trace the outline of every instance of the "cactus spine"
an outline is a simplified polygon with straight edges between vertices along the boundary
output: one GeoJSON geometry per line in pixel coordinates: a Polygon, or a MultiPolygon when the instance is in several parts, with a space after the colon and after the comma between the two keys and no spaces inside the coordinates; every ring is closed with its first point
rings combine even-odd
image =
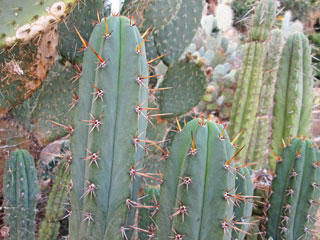
{"type": "Polygon", "coordinates": [[[144,52],[143,41],[137,29],[127,17],[110,16],[95,27],[89,41],[89,46],[96,51],[97,55],[87,49],[84,54],[82,77],[79,80],[79,102],[75,110],[74,133],[71,140],[73,159],[71,172],[73,183],[73,190],[71,194],[72,215],[70,219],[70,226],[69,230],[71,239],[105,239],[122,240],[126,233],[126,224],[133,224],[134,212],[127,218],[128,212],[127,199],[136,200],[139,186],[139,177],[135,174],[141,166],[144,155],[144,140],[146,132],[147,122],[148,80],[148,65],[144,52]],[[100,61],[97,67],[97,56],[100,61]]]}
{"type": "Polygon", "coordinates": [[[5,166],[5,169],[3,185],[3,193],[5,208],[5,225],[9,227],[9,236],[8,240],[34,240],[35,238],[34,230],[35,226],[36,204],[36,197],[38,193],[38,180],[33,157],[25,150],[15,150],[17,151],[11,152],[5,166]]]}
{"type": "Polygon", "coordinates": [[[251,42],[247,43],[245,47],[245,53],[243,66],[238,81],[238,85],[236,90],[232,107],[232,111],[228,130],[231,137],[234,138],[243,128],[246,133],[241,135],[237,143],[241,146],[245,146],[245,150],[240,153],[240,158],[241,162],[244,162],[249,144],[253,128],[258,107],[261,85],[262,87],[263,68],[264,56],[265,52],[263,43],[267,34],[272,26],[275,18],[276,10],[276,5],[274,0],[262,0],[256,10],[253,23],[253,28],[250,33],[251,42]]]}
{"type": "MultiPolygon", "coordinates": [[[[288,137],[303,136],[309,136],[311,126],[312,104],[313,82],[311,60],[311,52],[308,40],[302,33],[297,33],[290,36],[285,45],[283,50],[279,68],[274,99],[275,103],[273,113],[274,117],[271,149],[275,155],[280,155],[281,151],[282,139],[286,140],[288,137]]],[[[271,168],[275,169],[276,158],[275,156],[271,156],[270,161],[271,168]]]]}
{"type": "Polygon", "coordinates": [[[222,125],[217,125],[215,122],[198,119],[194,119],[187,124],[181,132],[177,133],[171,148],[171,154],[169,158],[166,162],[163,185],[161,187],[160,192],[159,211],[157,215],[156,221],[159,231],[156,236],[159,239],[166,239],[170,236],[175,239],[185,239],[189,240],[204,239],[232,239],[230,234],[232,222],[233,208],[229,194],[234,194],[235,180],[235,169],[232,161],[229,160],[233,158],[233,147],[222,125]]]}
{"type": "Polygon", "coordinates": [[[283,150],[281,155],[281,159],[277,162],[275,179],[273,180],[272,187],[273,193],[270,199],[270,209],[268,210],[267,237],[271,237],[274,239],[311,239],[313,223],[315,222],[315,215],[317,211],[319,203],[319,193],[320,171],[318,166],[320,159],[320,153],[315,143],[310,140],[306,140],[303,138],[292,138],[283,150]]]}

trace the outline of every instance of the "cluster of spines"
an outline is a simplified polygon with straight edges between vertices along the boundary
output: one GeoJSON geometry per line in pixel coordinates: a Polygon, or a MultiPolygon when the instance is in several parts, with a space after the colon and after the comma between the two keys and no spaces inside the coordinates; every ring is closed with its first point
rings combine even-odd
{"type": "Polygon", "coordinates": [[[164,176],[164,183],[161,189],[160,199],[159,203],[160,207],[156,223],[159,229],[156,237],[163,238],[170,234],[169,238],[176,239],[207,239],[206,237],[210,237],[210,239],[230,239],[232,235],[232,231],[247,233],[241,229],[241,225],[251,223],[246,223],[238,222],[233,215],[233,208],[238,205],[240,201],[246,202],[253,197],[235,193],[235,178],[238,173],[238,168],[235,167],[233,163],[238,154],[243,148],[239,149],[233,156],[233,144],[236,139],[231,142],[225,131],[226,127],[217,124],[210,120],[200,118],[190,121],[182,130],[178,123],[178,132],[170,151],[171,151],[169,158],[166,162],[166,166],[164,176]],[[208,186],[209,182],[215,182],[218,186],[215,193],[214,186],[208,186]],[[208,155],[212,156],[209,162],[203,161],[208,155]],[[211,199],[201,200],[203,193],[211,199]],[[210,208],[201,205],[210,202],[210,208]],[[211,214],[211,209],[214,209],[211,215],[202,216],[202,214],[211,214]],[[196,222],[198,218],[202,219],[202,223],[196,222]],[[206,227],[207,219],[211,225],[206,227]],[[202,181],[205,176],[207,184],[202,181]],[[215,150],[215,158],[212,155],[215,150]],[[214,171],[211,167],[218,169],[214,171]],[[220,154],[225,155],[219,157],[220,154]]]}
{"type": "Polygon", "coordinates": [[[316,214],[319,204],[319,198],[320,194],[319,190],[320,173],[319,169],[320,157],[320,153],[315,143],[310,140],[305,139],[305,137],[289,139],[288,143],[285,143],[281,156],[279,156],[276,168],[275,178],[272,185],[273,192],[269,199],[268,212],[268,218],[266,232],[267,237],[272,237],[275,239],[309,239],[314,234],[313,225],[316,220],[316,214]]]}

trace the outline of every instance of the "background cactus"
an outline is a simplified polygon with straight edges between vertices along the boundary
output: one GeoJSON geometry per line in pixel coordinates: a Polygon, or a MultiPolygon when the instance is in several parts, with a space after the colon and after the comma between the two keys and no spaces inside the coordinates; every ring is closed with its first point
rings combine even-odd
{"type": "MultiPolygon", "coordinates": [[[[89,41],[90,46],[98,53],[101,60],[97,66],[97,56],[89,49],[85,50],[82,75],[79,81],[79,102],[76,108],[74,125],[75,129],[71,142],[73,158],[72,171],[73,189],[71,195],[72,216],[70,218],[70,239],[122,239],[126,232],[126,224],[133,224],[131,220],[127,220],[128,208],[126,204],[128,198],[135,202],[138,193],[139,183],[138,169],[142,166],[144,153],[144,141],[147,123],[148,89],[148,78],[144,79],[148,74],[148,65],[144,53],[143,41],[136,27],[130,24],[129,18],[112,16],[107,18],[107,23],[102,22],[95,27],[89,41]],[[101,89],[105,94],[100,98],[97,94],[101,89]],[[106,36],[106,28],[107,24],[110,36],[106,36]]],[[[132,220],[134,215],[132,211],[132,220]]]]}
{"type": "Polygon", "coordinates": [[[240,154],[241,163],[245,161],[246,154],[254,125],[256,114],[258,110],[258,107],[261,85],[262,87],[263,67],[265,51],[263,43],[274,22],[276,10],[276,3],[272,0],[264,0],[257,6],[255,14],[253,18],[253,27],[249,34],[251,42],[246,44],[242,69],[237,82],[237,87],[233,102],[231,115],[228,130],[231,137],[234,138],[244,129],[246,133],[241,135],[238,142],[239,146],[244,146],[244,150],[240,154]]]}
{"type": "Polygon", "coordinates": [[[307,38],[301,33],[297,33],[290,36],[285,45],[283,50],[278,73],[275,93],[274,98],[274,102],[273,117],[274,115],[271,149],[274,154],[270,155],[270,166],[273,170],[275,168],[276,156],[280,155],[282,142],[282,139],[286,140],[288,137],[303,136],[309,136],[311,126],[312,104],[312,94],[313,84],[310,48],[307,38]]]}
{"type": "Polygon", "coordinates": [[[282,32],[279,30],[273,30],[270,35],[270,38],[267,43],[265,61],[264,59],[263,76],[263,81],[260,96],[258,109],[254,125],[254,128],[251,136],[250,143],[246,157],[246,161],[253,163],[254,162],[258,162],[253,168],[259,169],[267,163],[268,157],[268,149],[269,149],[271,130],[270,132],[272,116],[273,98],[280,58],[282,46],[282,32]]]}
{"type": "Polygon", "coordinates": [[[315,143],[304,138],[292,138],[285,146],[277,163],[275,177],[272,184],[273,193],[269,199],[270,207],[268,211],[267,233],[267,237],[271,237],[274,239],[310,239],[313,234],[313,225],[316,220],[315,215],[319,205],[319,189],[320,173],[318,165],[320,160],[320,153],[315,143]]]}
{"type": "Polygon", "coordinates": [[[61,21],[72,8],[76,0],[61,0],[63,1],[49,0],[45,1],[27,0],[20,1],[2,0],[0,6],[1,10],[0,15],[0,47],[7,46],[12,46],[17,41],[27,42],[36,36],[50,28],[55,23],[61,21]]]}
{"type": "Polygon", "coordinates": [[[34,231],[35,227],[36,202],[38,191],[38,180],[33,157],[25,150],[16,150],[11,153],[6,163],[3,183],[3,192],[5,211],[5,225],[9,227],[9,237],[6,239],[13,240],[31,240],[35,239],[34,231]]]}
{"type": "Polygon", "coordinates": [[[61,145],[61,156],[56,156],[54,161],[58,162],[58,168],[50,194],[49,193],[48,204],[47,202],[45,217],[41,223],[38,234],[38,239],[49,240],[56,240],[58,237],[60,226],[60,222],[64,215],[68,206],[69,195],[70,175],[70,158],[71,154],[69,150],[68,142],[63,142],[61,145]]]}
{"type": "Polygon", "coordinates": [[[195,119],[187,123],[181,132],[177,133],[170,151],[171,153],[169,157],[166,161],[164,176],[164,181],[160,191],[159,211],[157,215],[156,222],[159,230],[156,236],[160,239],[165,239],[169,236],[176,239],[231,239],[230,233],[232,229],[229,225],[233,225],[232,220],[233,210],[232,197],[228,196],[234,194],[235,180],[235,174],[234,165],[231,159],[233,158],[233,147],[222,125],[218,125],[214,122],[201,119],[195,119]],[[214,186],[210,183],[216,182],[214,186]]]}

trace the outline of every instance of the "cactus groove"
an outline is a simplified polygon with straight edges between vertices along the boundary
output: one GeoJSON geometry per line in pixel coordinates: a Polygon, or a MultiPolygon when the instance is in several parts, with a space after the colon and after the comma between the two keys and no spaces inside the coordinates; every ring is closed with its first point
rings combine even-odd
{"type": "Polygon", "coordinates": [[[139,178],[135,176],[130,177],[129,170],[139,162],[138,170],[142,165],[144,150],[144,141],[147,124],[148,88],[148,80],[142,78],[148,76],[148,66],[138,28],[130,24],[130,20],[125,17],[109,16],[107,20],[108,36],[106,32],[106,25],[104,20],[95,27],[89,41],[90,47],[96,51],[101,60],[87,47],[84,54],[82,77],[79,80],[79,101],[76,107],[74,123],[75,130],[71,140],[73,159],[71,173],[74,186],[71,195],[72,215],[70,219],[70,233],[71,239],[95,239],[99,240],[106,239],[123,240],[127,223],[133,225],[134,212],[130,213],[127,220],[128,208],[125,201],[129,198],[135,202],[138,192],[139,178]]]}

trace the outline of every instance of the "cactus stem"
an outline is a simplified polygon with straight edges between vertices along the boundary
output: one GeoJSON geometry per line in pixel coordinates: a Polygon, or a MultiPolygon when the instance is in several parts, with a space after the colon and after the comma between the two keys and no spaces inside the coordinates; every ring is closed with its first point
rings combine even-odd
{"type": "Polygon", "coordinates": [[[90,193],[90,199],[92,199],[92,196],[96,197],[95,190],[99,189],[98,188],[95,184],[92,183],[87,180],[88,187],[84,189],[84,194],[80,197],[82,198],[88,196],[90,193]]]}
{"type": "Polygon", "coordinates": [[[91,133],[96,127],[99,132],[99,128],[103,123],[101,121],[102,116],[104,112],[102,112],[99,117],[100,118],[96,119],[95,118],[90,112],[89,114],[92,119],[93,120],[79,120],[85,122],[89,123],[87,125],[91,126],[92,124],[92,127],[89,133],[91,133]]]}
{"type": "Polygon", "coordinates": [[[232,141],[233,142],[231,142],[233,146],[234,144],[237,140],[242,134],[244,131],[244,129],[242,129],[238,134],[232,141]]]}
{"type": "Polygon", "coordinates": [[[56,125],[62,127],[67,130],[68,130],[69,134],[65,137],[67,138],[71,136],[74,131],[74,128],[71,126],[66,126],[57,122],[50,120],[46,120],[54,124],[54,126],[56,125]]]}
{"type": "Polygon", "coordinates": [[[93,100],[94,103],[98,98],[103,102],[103,99],[104,91],[100,89],[90,82],[91,85],[93,85],[91,86],[95,88],[96,92],[90,93],[96,95],[94,99],[93,100]]]}
{"type": "Polygon", "coordinates": [[[164,53],[166,54],[162,54],[162,55],[157,57],[153,59],[148,61],[148,64],[150,64],[163,57],[169,54],[170,53],[164,53]]]}
{"type": "Polygon", "coordinates": [[[87,161],[91,161],[89,163],[89,167],[93,164],[91,163],[95,163],[98,168],[99,168],[98,162],[97,161],[102,159],[100,157],[99,159],[99,154],[100,150],[96,152],[91,152],[89,149],[85,148],[85,152],[86,150],[90,155],[86,157],[82,158],[83,159],[87,161]]]}
{"type": "Polygon", "coordinates": [[[79,100],[79,98],[75,90],[73,91],[73,95],[72,102],[67,106],[71,106],[68,111],[69,112],[76,106],[79,100]]]}
{"type": "Polygon", "coordinates": [[[184,222],[184,215],[185,215],[189,216],[188,212],[187,212],[190,207],[186,207],[186,206],[182,204],[182,202],[178,200],[180,206],[178,207],[180,208],[173,208],[173,210],[178,210],[176,211],[170,216],[169,217],[172,221],[172,218],[180,214],[182,215],[182,222],[184,222]]]}
{"type": "Polygon", "coordinates": [[[92,213],[86,212],[82,212],[82,216],[85,218],[81,221],[88,221],[88,225],[90,225],[91,221],[93,222],[94,221],[92,213]]]}

